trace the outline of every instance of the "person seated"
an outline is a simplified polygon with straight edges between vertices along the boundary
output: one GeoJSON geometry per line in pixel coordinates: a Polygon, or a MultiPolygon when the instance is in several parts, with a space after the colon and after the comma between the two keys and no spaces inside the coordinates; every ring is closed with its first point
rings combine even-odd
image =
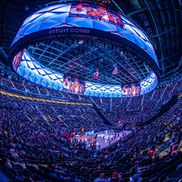
{"type": "Polygon", "coordinates": [[[103,173],[101,173],[99,177],[94,180],[94,182],[106,182],[107,181],[105,177],[105,174],[103,173]]]}

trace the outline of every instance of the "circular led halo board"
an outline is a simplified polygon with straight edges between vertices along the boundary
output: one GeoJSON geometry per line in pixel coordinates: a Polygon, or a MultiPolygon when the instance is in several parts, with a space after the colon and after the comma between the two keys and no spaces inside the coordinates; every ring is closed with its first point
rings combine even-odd
{"type": "Polygon", "coordinates": [[[28,80],[35,83],[51,89],[90,96],[105,97],[122,97],[143,95],[155,89],[157,85],[159,77],[159,67],[157,57],[150,40],[142,30],[126,16],[99,5],[92,5],[78,2],[74,3],[57,4],[49,6],[36,12],[26,19],[20,28],[12,43],[9,56],[13,70],[18,74],[28,80]]]}

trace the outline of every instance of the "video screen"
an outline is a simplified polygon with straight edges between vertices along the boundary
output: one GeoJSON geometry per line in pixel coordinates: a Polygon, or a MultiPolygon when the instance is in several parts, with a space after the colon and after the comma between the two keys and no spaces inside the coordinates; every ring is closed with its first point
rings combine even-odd
{"type": "Polygon", "coordinates": [[[86,81],[82,81],[77,78],[75,78],[72,76],[66,76],[65,78],[64,76],[63,87],[63,91],[75,94],[79,94],[83,95],[85,91],[85,85],[86,81]]]}
{"type": "Polygon", "coordinates": [[[139,82],[138,84],[136,84],[126,85],[122,87],[121,94],[124,96],[136,96],[140,95],[141,91],[141,87],[139,82]]]}
{"type": "Polygon", "coordinates": [[[112,24],[117,25],[122,27],[123,25],[121,15],[118,13],[114,13],[108,10],[104,7],[95,6],[91,6],[88,4],[83,4],[73,5],[72,3],[71,8],[69,14],[69,16],[79,18],[87,18],[96,20],[100,21],[104,21],[112,24]]]}
{"type": "Polygon", "coordinates": [[[23,55],[24,50],[21,51],[14,57],[13,62],[13,67],[15,71],[17,71],[20,65],[22,55],[23,55]]]}

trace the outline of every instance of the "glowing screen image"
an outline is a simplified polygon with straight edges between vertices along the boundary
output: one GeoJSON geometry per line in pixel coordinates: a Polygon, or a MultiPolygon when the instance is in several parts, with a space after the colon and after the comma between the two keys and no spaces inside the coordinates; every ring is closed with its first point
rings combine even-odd
{"type": "Polygon", "coordinates": [[[122,91],[121,91],[123,96],[135,96],[140,95],[141,91],[141,87],[139,82],[138,84],[134,84],[128,85],[123,86],[122,91]]]}
{"type": "Polygon", "coordinates": [[[81,81],[77,79],[79,78],[75,78],[70,76],[66,76],[63,81],[63,91],[75,94],[84,94],[85,90],[85,84],[86,82],[85,81],[81,81]]]}
{"type": "MultiPolygon", "coordinates": [[[[142,95],[148,93],[156,87],[158,82],[158,77],[156,73],[158,72],[158,61],[153,47],[150,41],[143,31],[143,30],[134,23],[127,17],[104,7],[95,5],[91,5],[84,3],[75,4],[69,3],[65,3],[61,4],[58,4],[46,7],[34,13],[25,20],[18,32],[11,45],[11,50],[12,64],[14,71],[24,78],[42,86],[60,91],[78,94],[83,94],[88,96],[103,97],[122,97],[142,95]],[[52,70],[52,68],[48,66],[44,66],[31,52],[32,47],[36,48],[40,44],[41,46],[41,41],[55,39],[51,41],[56,43],[58,38],[63,37],[70,38],[70,35],[78,35],[79,36],[84,35],[84,37],[89,38],[93,35],[97,37],[101,41],[102,35],[106,39],[110,40],[114,36],[122,46],[122,42],[130,43],[133,48],[137,47],[136,51],[150,57],[147,57],[146,63],[154,61],[155,67],[151,67],[151,72],[147,74],[143,80],[136,80],[141,83],[135,83],[135,81],[125,82],[121,85],[118,81],[118,85],[111,85],[110,83],[106,84],[99,83],[95,81],[84,79],[73,77],[75,76],[69,76],[74,74],[74,70],[70,73],[65,75],[61,72],[52,70]],[[29,45],[30,49],[29,53],[23,45],[29,45]],[[31,44],[37,40],[39,44],[31,44]]],[[[131,48],[130,44],[125,46],[131,48]]],[[[71,48],[76,50],[75,46],[71,48]]],[[[48,53],[50,51],[45,49],[48,53]]],[[[52,47],[54,48],[54,43],[52,47]]]]}
{"type": "MultiPolygon", "coordinates": [[[[123,15],[113,11],[101,6],[91,5],[83,3],[77,4],[73,4],[70,3],[66,4],[61,4],[48,7],[36,12],[26,19],[21,27],[12,43],[11,47],[20,39],[25,37],[28,35],[38,31],[56,28],[70,27],[87,28],[108,32],[115,35],[125,38],[135,44],[149,54],[154,61],[158,64],[157,58],[154,50],[152,45],[150,41],[141,29],[135,25],[132,21],[123,15]]],[[[62,33],[64,32],[59,32],[62,33]]]]}
{"type": "Polygon", "coordinates": [[[104,7],[95,6],[91,6],[88,4],[79,4],[77,5],[71,5],[71,8],[69,14],[70,17],[85,18],[94,19],[100,21],[104,21],[108,23],[108,22],[112,24],[117,25],[121,27],[123,25],[122,23],[122,19],[120,14],[116,13],[115,14],[111,12],[104,7]]]}
{"type": "Polygon", "coordinates": [[[14,58],[13,63],[13,69],[16,71],[18,71],[18,69],[20,65],[21,59],[24,52],[24,50],[20,51],[14,58]]]}

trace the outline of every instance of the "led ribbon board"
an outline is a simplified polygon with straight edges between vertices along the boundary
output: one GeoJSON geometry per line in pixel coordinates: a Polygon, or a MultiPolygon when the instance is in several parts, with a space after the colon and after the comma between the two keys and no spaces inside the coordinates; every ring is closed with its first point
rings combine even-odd
{"type": "MultiPolygon", "coordinates": [[[[68,91],[74,93],[79,93],[91,96],[108,97],[116,97],[142,95],[149,92],[156,87],[158,80],[158,63],[156,55],[152,45],[150,41],[142,30],[125,16],[100,6],[85,4],[84,3],[78,4],[67,3],[69,4],[58,4],[47,7],[36,12],[26,19],[18,32],[11,45],[10,58],[14,70],[21,76],[37,84],[39,84],[45,87],[61,91],[68,91]],[[117,42],[117,44],[125,45],[135,50],[145,57],[150,68],[148,76],[137,83],[127,83],[126,85],[118,84],[115,85],[111,84],[103,84],[98,82],[96,83],[89,80],[77,81],[78,88],[70,90],[65,83],[65,77],[63,73],[55,71],[50,68],[43,65],[31,55],[27,49],[29,45],[36,45],[37,42],[48,40],[54,40],[59,39],[65,36],[77,36],[75,35],[84,36],[93,36],[100,37],[117,42]]],[[[69,82],[73,84],[73,81],[69,82]]]]}

